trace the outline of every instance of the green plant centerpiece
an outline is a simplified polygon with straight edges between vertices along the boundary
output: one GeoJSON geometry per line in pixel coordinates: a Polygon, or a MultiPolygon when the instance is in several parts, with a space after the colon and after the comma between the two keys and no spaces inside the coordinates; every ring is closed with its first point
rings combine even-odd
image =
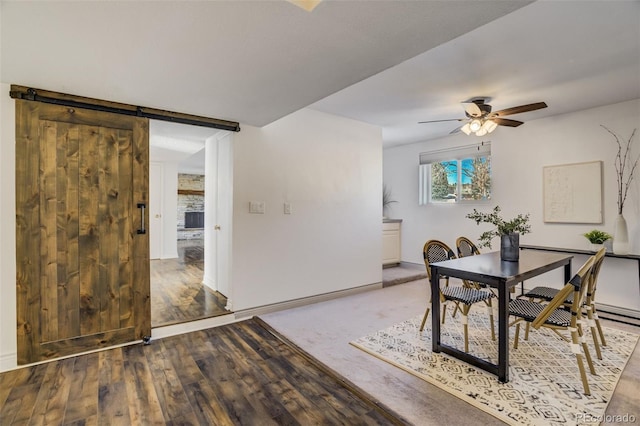
{"type": "Polygon", "coordinates": [[[491,240],[496,237],[501,237],[501,249],[500,251],[501,259],[507,261],[519,261],[519,235],[528,233],[530,232],[529,215],[518,214],[515,218],[508,220],[503,219],[500,214],[501,210],[499,206],[495,206],[491,213],[478,212],[475,208],[472,213],[467,214],[466,217],[475,221],[478,226],[481,223],[488,223],[494,225],[494,229],[482,233],[479,238],[479,247],[486,247],[491,248],[491,240]]]}
{"type": "Polygon", "coordinates": [[[588,232],[582,235],[585,237],[589,240],[590,243],[595,244],[602,244],[609,239],[613,238],[611,235],[603,231],[598,230],[594,229],[594,230],[588,232]]]}
{"type": "Polygon", "coordinates": [[[614,238],[606,232],[595,229],[583,234],[583,235],[592,245],[591,250],[597,250],[597,246],[602,245],[608,240],[614,238]]]}

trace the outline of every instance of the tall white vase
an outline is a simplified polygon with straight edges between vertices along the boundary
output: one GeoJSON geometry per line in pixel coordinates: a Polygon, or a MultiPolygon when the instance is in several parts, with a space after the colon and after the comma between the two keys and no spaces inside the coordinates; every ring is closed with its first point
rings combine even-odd
{"type": "Polygon", "coordinates": [[[629,254],[629,242],[627,224],[623,214],[619,214],[616,219],[615,224],[615,228],[613,242],[612,246],[614,254],[629,254]]]}

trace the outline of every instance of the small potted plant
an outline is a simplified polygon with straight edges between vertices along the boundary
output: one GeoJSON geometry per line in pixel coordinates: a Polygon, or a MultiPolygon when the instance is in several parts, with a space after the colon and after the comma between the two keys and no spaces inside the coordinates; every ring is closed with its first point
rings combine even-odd
{"type": "Polygon", "coordinates": [[[583,234],[587,239],[590,243],[590,247],[592,251],[597,251],[604,245],[605,241],[610,240],[608,239],[614,238],[606,232],[595,229],[583,234]]]}
{"type": "Polygon", "coordinates": [[[387,218],[386,217],[387,210],[390,205],[390,204],[398,202],[396,200],[392,200],[391,196],[392,197],[390,189],[385,185],[387,184],[383,184],[382,202],[383,210],[383,218],[387,218]]]}
{"type": "Polygon", "coordinates": [[[519,234],[530,233],[529,214],[524,215],[519,214],[514,218],[510,220],[504,220],[500,215],[501,208],[497,205],[491,213],[482,213],[474,209],[472,213],[465,216],[475,221],[478,225],[481,223],[490,223],[496,227],[492,230],[483,232],[479,238],[479,247],[486,247],[491,248],[491,240],[495,237],[501,237],[501,252],[500,250],[501,259],[507,261],[519,261],[519,234]]]}

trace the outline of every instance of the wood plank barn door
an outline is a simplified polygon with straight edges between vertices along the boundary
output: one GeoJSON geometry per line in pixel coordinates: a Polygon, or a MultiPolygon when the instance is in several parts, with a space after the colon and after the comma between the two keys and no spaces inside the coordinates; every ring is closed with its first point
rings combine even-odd
{"type": "Polygon", "coordinates": [[[148,119],[24,100],[16,100],[16,200],[17,314],[18,364],[24,364],[138,340],[151,335],[148,233],[142,233],[148,221],[148,194],[148,119]]]}

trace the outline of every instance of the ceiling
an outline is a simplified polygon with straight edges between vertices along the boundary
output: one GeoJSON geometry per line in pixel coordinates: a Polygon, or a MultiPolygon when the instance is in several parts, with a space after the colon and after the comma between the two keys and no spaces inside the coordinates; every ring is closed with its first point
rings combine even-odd
{"type": "MultiPolygon", "coordinates": [[[[458,123],[415,124],[419,121],[464,117],[460,102],[474,96],[490,96],[494,110],[545,100],[549,108],[512,117],[525,121],[640,97],[640,2],[636,1],[453,1],[323,1],[310,13],[286,1],[86,1],[64,2],[54,0],[43,2],[5,1],[1,2],[1,81],[97,98],[231,120],[260,127],[306,106],[381,126],[386,147],[446,136],[458,123]]],[[[173,126],[160,126],[157,133],[167,138],[203,139],[202,129],[194,128],[194,134],[173,126]]],[[[517,131],[521,129],[500,128],[495,131],[517,131]]]]}
{"type": "MultiPolygon", "coordinates": [[[[377,75],[357,83],[314,104],[312,108],[382,126],[385,147],[416,142],[445,136],[462,123],[456,122],[416,124],[422,121],[465,117],[461,102],[473,97],[489,97],[494,110],[542,101],[547,102],[548,108],[509,117],[517,120],[526,121],[640,98],[640,1],[538,1],[417,56],[377,75]]],[[[518,132],[527,124],[516,129],[500,127],[495,131],[518,132]]]]}

